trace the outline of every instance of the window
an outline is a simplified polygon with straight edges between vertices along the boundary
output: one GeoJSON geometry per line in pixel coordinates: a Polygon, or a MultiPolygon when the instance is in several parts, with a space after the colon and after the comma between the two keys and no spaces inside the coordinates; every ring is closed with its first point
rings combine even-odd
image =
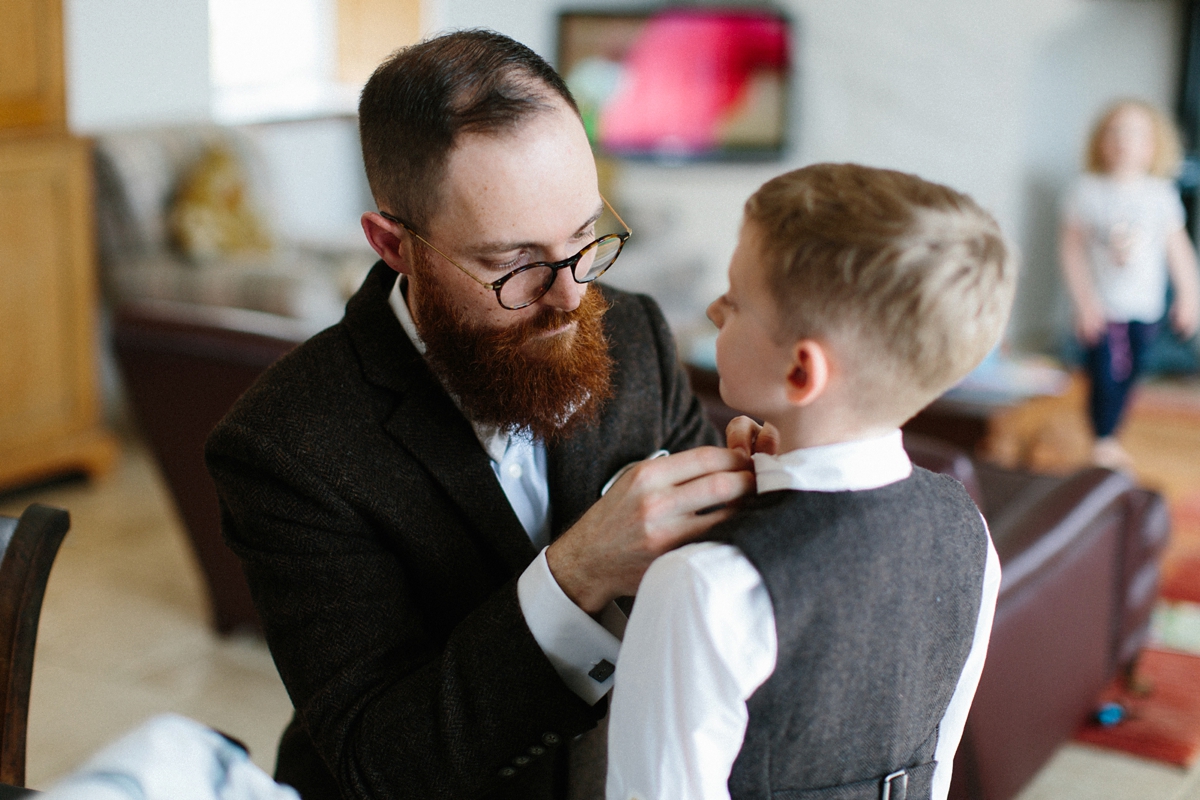
{"type": "Polygon", "coordinates": [[[230,124],[354,112],[359,86],[337,83],[337,0],[209,0],[210,60],[214,121],[230,124]]]}

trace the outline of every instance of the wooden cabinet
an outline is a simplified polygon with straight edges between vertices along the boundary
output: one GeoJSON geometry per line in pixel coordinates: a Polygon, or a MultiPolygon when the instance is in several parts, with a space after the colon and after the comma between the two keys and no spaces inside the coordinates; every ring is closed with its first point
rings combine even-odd
{"type": "Polygon", "coordinates": [[[96,309],[97,301],[90,152],[87,141],[67,135],[64,124],[61,8],[59,0],[3,0],[0,4],[0,490],[66,472],[98,473],[110,466],[117,451],[113,438],[101,429],[97,387],[96,309]]]}
{"type": "Polygon", "coordinates": [[[337,33],[337,77],[342,82],[360,85],[366,81],[383,60],[399,47],[410,45],[420,40],[421,22],[421,0],[336,0],[337,33]]]}
{"type": "Polygon", "coordinates": [[[0,129],[21,128],[26,129],[45,128],[61,130],[65,122],[63,66],[63,41],[61,0],[1,0],[0,5],[0,129]]]}

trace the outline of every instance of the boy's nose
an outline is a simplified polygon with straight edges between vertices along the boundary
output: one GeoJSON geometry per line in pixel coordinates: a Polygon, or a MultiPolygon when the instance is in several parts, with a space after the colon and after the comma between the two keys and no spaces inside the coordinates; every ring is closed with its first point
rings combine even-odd
{"type": "Polygon", "coordinates": [[[719,328],[721,327],[723,319],[720,308],[720,298],[719,298],[710,303],[706,310],[706,316],[719,328]]]}

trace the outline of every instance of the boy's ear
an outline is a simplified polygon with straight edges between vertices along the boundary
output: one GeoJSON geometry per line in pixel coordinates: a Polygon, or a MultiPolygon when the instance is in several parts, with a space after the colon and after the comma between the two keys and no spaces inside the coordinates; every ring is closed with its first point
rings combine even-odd
{"type": "Polygon", "coordinates": [[[405,240],[408,239],[404,228],[374,212],[365,212],[361,218],[361,224],[365,235],[369,243],[382,260],[399,273],[411,275],[411,256],[405,240]]]}
{"type": "Polygon", "coordinates": [[[828,384],[830,373],[829,353],[826,347],[818,341],[811,339],[804,339],[797,342],[793,349],[793,361],[786,383],[786,397],[789,403],[796,406],[805,406],[810,404],[823,394],[828,384]]]}

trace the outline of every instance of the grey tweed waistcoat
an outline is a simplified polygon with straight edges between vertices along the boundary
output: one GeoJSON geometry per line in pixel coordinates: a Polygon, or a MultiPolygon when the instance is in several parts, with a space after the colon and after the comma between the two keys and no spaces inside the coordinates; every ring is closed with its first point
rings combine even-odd
{"type": "Polygon", "coordinates": [[[976,508],[960,483],[916,467],[908,479],[869,491],[821,492],[779,491],[759,496],[726,525],[723,537],[738,546],[761,573],[773,604],[778,640],[776,670],[748,701],[749,725],[729,780],[732,799],[824,800],[890,797],[928,798],[939,723],[946,710],[971,647],[979,611],[986,558],[986,531],[976,508]],[[885,777],[904,768],[908,774],[881,791],[885,777]]]}

